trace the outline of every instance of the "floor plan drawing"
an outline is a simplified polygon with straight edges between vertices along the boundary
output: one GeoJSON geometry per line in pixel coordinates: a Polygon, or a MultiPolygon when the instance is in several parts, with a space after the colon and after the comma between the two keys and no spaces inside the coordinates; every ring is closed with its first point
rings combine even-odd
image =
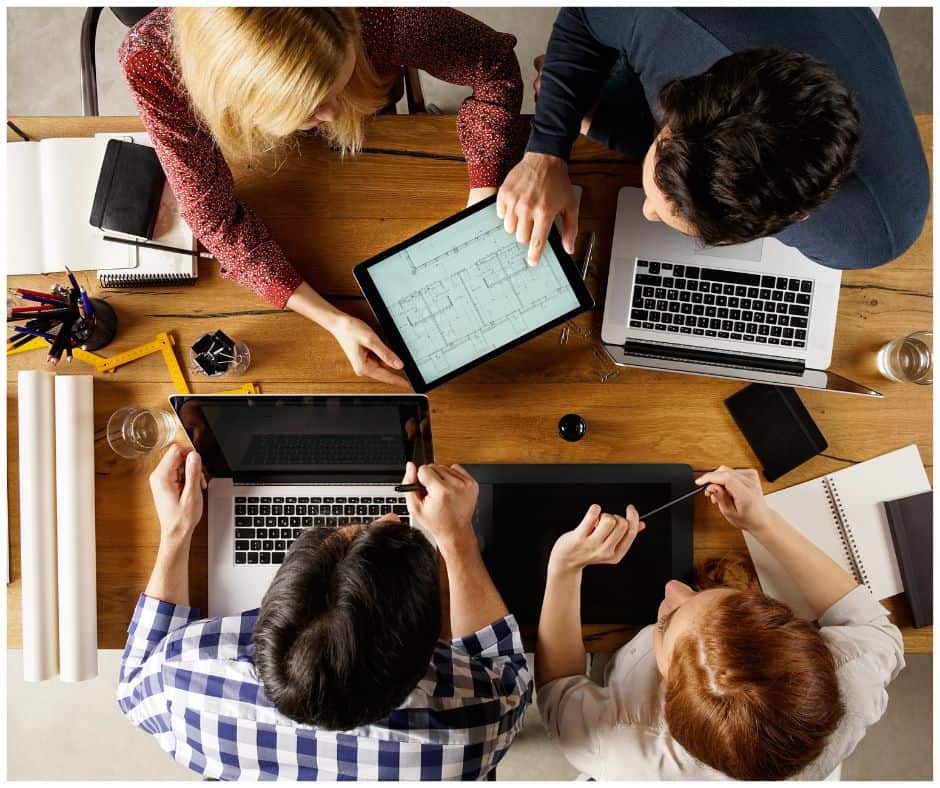
{"type": "Polygon", "coordinates": [[[507,234],[493,206],[389,258],[372,269],[373,278],[424,379],[430,382],[489,352],[507,344],[551,320],[577,307],[577,300],[554,253],[547,249],[539,266],[533,268],[526,263],[526,246],[507,234]]]}

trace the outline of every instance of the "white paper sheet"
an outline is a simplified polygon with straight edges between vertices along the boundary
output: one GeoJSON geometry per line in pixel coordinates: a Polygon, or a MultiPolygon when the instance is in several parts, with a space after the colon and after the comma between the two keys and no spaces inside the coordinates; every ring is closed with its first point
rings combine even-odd
{"type": "Polygon", "coordinates": [[[96,544],[95,530],[94,420],[93,378],[89,375],[60,375],[55,378],[56,468],[59,650],[59,674],[62,681],[83,681],[97,676],[96,544]]]}
{"type": "Polygon", "coordinates": [[[56,569],[56,511],[54,413],[54,377],[52,373],[37,371],[19,371],[18,377],[19,457],[20,481],[20,531],[23,659],[25,681],[40,681],[55,677],[57,670],[56,569]]]}

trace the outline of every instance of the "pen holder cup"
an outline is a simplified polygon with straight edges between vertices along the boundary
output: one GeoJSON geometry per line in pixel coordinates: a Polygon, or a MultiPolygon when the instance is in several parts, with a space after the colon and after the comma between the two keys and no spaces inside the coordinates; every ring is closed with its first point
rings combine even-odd
{"type": "Polygon", "coordinates": [[[87,338],[74,335],[79,345],[90,351],[96,351],[108,345],[115,338],[118,323],[115,311],[106,301],[91,297],[90,302],[94,313],[93,326],[91,331],[87,338]]]}

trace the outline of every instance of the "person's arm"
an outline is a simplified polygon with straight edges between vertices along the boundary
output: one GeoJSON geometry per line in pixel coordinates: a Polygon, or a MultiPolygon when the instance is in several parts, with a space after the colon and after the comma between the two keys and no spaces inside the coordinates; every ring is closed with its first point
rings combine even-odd
{"type": "Polygon", "coordinates": [[[516,39],[512,35],[498,32],[481,22],[452,8],[431,7],[427,8],[369,8],[361,12],[364,39],[367,43],[370,57],[376,67],[387,69],[404,66],[419,68],[445,82],[471,88],[472,94],[462,102],[456,118],[457,131],[467,163],[471,202],[493,193],[511,167],[520,157],[525,142],[519,118],[522,103],[523,87],[520,69],[514,50],[516,39]]]}
{"type": "Polygon", "coordinates": [[[696,480],[696,485],[709,484],[706,495],[732,525],[748,532],[777,560],[790,575],[813,610],[815,616],[819,617],[858,585],[854,579],[824,552],[767,505],[762,492],[759,476],[755,470],[734,470],[722,465],[716,471],[704,474],[696,480]]]}
{"type": "Polygon", "coordinates": [[[600,506],[592,505],[577,528],[560,536],[553,547],[549,561],[546,586],[538,629],[535,657],[537,689],[562,677],[582,675],[585,669],[585,652],[581,630],[580,597],[582,573],[585,567],[594,564],[617,564],[623,559],[639,532],[645,528],[633,506],[627,508],[625,517],[601,512],[600,506]]]}
{"type": "Polygon", "coordinates": [[[170,726],[162,673],[166,646],[171,635],[199,617],[199,611],[190,607],[188,581],[189,551],[193,530],[202,516],[204,480],[199,455],[175,445],[169,448],[150,478],[151,490],[161,529],[161,535],[157,558],[147,587],[139,599],[128,632],[128,638],[123,654],[116,696],[121,711],[132,723],[155,735],[163,749],[172,752],[174,739],[170,726]]]}
{"type": "Polygon", "coordinates": [[[430,533],[437,545],[447,570],[449,591],[451,632],[454,639],[467,636],[508,615],[508,610],[485,567],[472,526],[472,517],[476,506],[478,485],[469,473],[458,465],[423,465],[419,468],[408,462],[403,484],[421,483],[426,491],[409,493],[406,497],[411,517],[430,533]]]}
{"type": "Polygon", "coordinates": [[[287,307],[331,332],[349,359],[357,375],[365,375],[386,383],[406,387],[408,382],[397,372],[403,365],[367,324],[336,309],[303,280],[263,221],[236,196],[233,176],[218,146],[197,121],[180,86],[157,50],[148,48],[129,50],[127,43],[121,50],[121,62],[128,85],[180,209],[180,214],[203,244],[219,262],[221,275],[249,289],[277,308],[287,307]]]}
{"type": "MultiPolygon", "coordinates": [[[[528,263],[537,266],[556,215],[561,217],[563,247],[573,255],[578,226],[578,205],[572,190],[567,164],[573,142],[579,135],[583,119],[595,104],[610,70],[618,55],[618,50],[601,42],[587,23],[585,9],[561,9],[555,23],[539,76],[539,93],[530,137],[524,157],[510,172],[498,192],[497,211],[507,232],[515,234],[517,241],[529,244],[528,263]]],[[[634,12],[630,9],[617,9],[617,27],[632,28],[634,12]]],[[[619,31],[609,31],[613,42],[619,31]]]]}

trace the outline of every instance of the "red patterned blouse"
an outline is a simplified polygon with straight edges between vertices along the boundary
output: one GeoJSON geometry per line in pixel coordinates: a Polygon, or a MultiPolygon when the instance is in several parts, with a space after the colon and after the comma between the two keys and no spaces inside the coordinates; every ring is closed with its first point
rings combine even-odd
{"type": "MultiPolygon", "coordinates": [[[[235,196],[233,176],[214,140],[199,123],[189,103],[172,47],[170,9],[157,9],[130,30],[119,51],[119,58],[136,104],[185,219],[199,240],[220,262],[222,275],[254,291],[267,301],[281,309],[302,280],[259,217],[235,196]]],[[[517,126],[523,90],[519,65],[513,50],[517,40],[510,34],[499,33],[466,15],[449,8],[359,8],[364,47],[374,68],[381,73],[412,65],[447,82],[471,87],[474,94],[463,102],[456,119],[458,134],[468,167],[470,187],[495,187],[521,156],[525,141],[517,126]]]]}

